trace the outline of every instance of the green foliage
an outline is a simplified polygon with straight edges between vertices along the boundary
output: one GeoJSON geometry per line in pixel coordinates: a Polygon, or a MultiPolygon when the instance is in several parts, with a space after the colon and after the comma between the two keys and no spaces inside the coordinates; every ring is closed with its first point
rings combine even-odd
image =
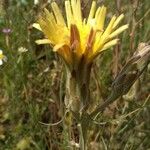
{"type": "MultiPolygon", "coordinates": [[[[39,122],[50,123],[54,123],[60,120],[63,116],[64,106],[63,102],[65,93],[64,85],[65,83],[63,66],[61,60],[54,54],[49,46],[37,46],[34,41],[43,36],[32,28],[32,24],[36,21],[43,7],[49,5],[45,2],[40,2],[40,5],[34,5],[32,0],[7,0],[7,2],[1,0],[0,5],[0,49],[2,49],[7,60],[0,68],[0,150],[14,150],[18,149],[23,150],[27,149],[32,150],[39,150],[68,149],[66,145],[67,141],[67,138],[64,126],[62,122],[56,126],[50,126],[44,125],[39,122]],[[6,34],[1,31],[5,28],[11,28],[11,33],[6,34]],[[20,47],[26,48],[27,52],[19,52],[20,47]]],[[[136,89],[136,94],[131,99],[121,98],[114,104],[113,104],[104,112],[103,116],[98,117],[94,124],[90,126],[92,129],[89,134],[91,138],[90,149],[100,149],[104,150],[108,149],[113,150],[121,149],[128,150],[146,150],[150,149],[150,116],[150,94],[150,70],[149,70],[140,78],[141,82],[136,89]]],[[[124,22],[130,23],[130,28],[120,36],[120,44],[114,48],[107,51],[98,58],[95,63],[92,72],[91,84],[92,98],[93,101],[102,102],[110,94],[112,81],[121,68],[134,51],[140,42],[149,42],[150,22],[148,17],[150,13],[149,5],[149,0],[138,1],[131,1],[129,0],[119,3],[119,0],[115,1],[106,0],[104,3],[108,8],[108,16],[112,16],[112,13],[118,13],[122,12],[125,14],[125,18],[124,22]]],[[[74,132],[73,135],[75,142],[77,137],[76,129],[72,126],[74,132]]],[[[101,0],[99,4],[103,4],[101,0]]]]}

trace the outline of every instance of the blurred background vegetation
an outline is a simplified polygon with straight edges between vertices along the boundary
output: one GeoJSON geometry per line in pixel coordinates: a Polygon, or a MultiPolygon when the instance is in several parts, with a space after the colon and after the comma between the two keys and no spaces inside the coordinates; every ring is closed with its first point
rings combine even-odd
{"type": "MultiPolygon", "coordinates": [[[[65,92],[65,78],[64,67],[61,61],[48,45],[41,46],[35,45],[35,40],[44,36],[41,33],[32,28],[32,25],[37,19],[44,7],[50,8],[49,1],[45,0],[41,0],[38,4],[34,4],[34,0],[0,0],[0,48],[8,59],[0,68],[0,150],[62,150],[69,149],[66,144],[65,132],[62,122],[56,126],[49,126],[41,124],[40,122],[49,123],[54,123],[60,120],[63,115],[61,112],[64,107],[63,103],[65,92]]],[[[91,137],[90,150],[150,150],[150,66],[147,70],[136,83],[128,94],[124,96],[110,106],[91,128],[93,129],[90,133],[91,137]]],[[[98,57],[94,64],[91,81],[91,91],[93,100],[98,103],[103,101],[109,95],[111,88],[111,84],[114,78],[128,59],[135,51],[139,43],[150,41],[150,0],[97,0],[99,5],[104,5],[108,7],[107,16],[108,21],[113,14],[125,13],[124,24],[129,23],[129,29],[120,36],[120,43],[115,47],[98,57]]],[[[92,0],[82,0],[83,16],[87,16],[92,0]]],[[[60,7],[64,10],[64,2],[60,0],[56,0],[60,7]]],[[[76,141],[76,129],[74,129],[73,140],[76,141]]]]}

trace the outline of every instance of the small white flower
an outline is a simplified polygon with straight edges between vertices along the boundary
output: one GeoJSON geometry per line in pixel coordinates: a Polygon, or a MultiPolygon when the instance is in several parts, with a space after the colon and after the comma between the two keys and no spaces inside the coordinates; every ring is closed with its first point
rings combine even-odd
{"type": "Polygon", "coordinates": [[[0,50],[0,65],[4,64],[3,63],[4,55],[3,56],[3,52],[4,51],[0,50]]]}
{"type": "Polygon", "coordinates": [[[3,63],[2,59],[1,61],[0,59],[0,65],[4,64],[3,63]]]}
{"type": "Polygon", "coordinates": [[[35,5],[39,4],[39,0],[34,0],[34,5],[35,5]]]}
{"type": "Polygon", "coordinates": [[[28,51],[28,49],[24,47],[19,47],[18,50],[19,53],[24,53],[28,51]]]}

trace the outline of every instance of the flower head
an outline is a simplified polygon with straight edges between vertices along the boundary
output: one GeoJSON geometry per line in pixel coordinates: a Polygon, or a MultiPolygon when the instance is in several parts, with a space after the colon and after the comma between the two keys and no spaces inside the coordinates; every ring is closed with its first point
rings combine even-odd
{"type": "Polygon", "coordinates": [[[24,53],[28,51],[28,49],[24,47],[19,47],[18,50],[18,52],[21,53],[19,54],[24,53]]]}
{"type": "Polygon", "coordinates": [[[65,0],[66,21],[64,18],[57,4],[55,2],[51,2],[52,12],[50,12],[45,8],[44,11],[40,18],[39,17],[38,23],[34,23],[33,26],[44,33],[46,38],[36,41],[37,44],[50,44],[53,48],[53,50],[59,54],[65,61],[70,67],[74,66],[84,59],[84,62],[88,64],[92,62],[94,58],[95,58],[103,51],[111,47],[112,46],[117,44],[118,40],[119,39],[115,37],[129,27],[128,25],[124,25],[118,28],[118,25],[125,15],[121,14],[118,18],[114,15],[111,19],[107,27],[105,29],[104,25],[106,16],[106,7],[103,6],[96,9],[96,1],[93,2],[87,19],[82,17],[81,6],[80,0],[65,0]]]}
{"type": "Polygon", "coordinates": [[[9,34],[13,31],[9,28],[3,28],[2,31],[4,34],[9,34]]]}
{"type": "Polygon", "coordinates": [[[3,52],[4,51],[0,50],[0,64],[1,66],[3,64],[3,60],[5,56],[4,57],[3,52]]]}

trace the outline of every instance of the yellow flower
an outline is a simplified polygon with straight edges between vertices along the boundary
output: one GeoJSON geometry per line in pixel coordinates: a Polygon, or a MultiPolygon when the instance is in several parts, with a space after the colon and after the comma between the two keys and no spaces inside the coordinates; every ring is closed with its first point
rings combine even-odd
{"type": "Polygon", "coordinates": [[[118,25],[125,15],[121,14],[118,18],[114,15],[105,29],[104,25],[106,16],[106,7],[103,6],[96,9],[96,1],[93,1],[89,14],[88,18],[82,18],[81,5],[80,0],[65,0],[66,22],[57,4],[55,2],[51,2],[52,12],[50,12],[45,8],[44,11],[40,18],[39,17],[38,23],[34,23],[33,26],[44,33],[46,38],[42,39],[36,41],[37,44],[50,44],[53,48],[53,50],[59,54],[65,61],[69,66],[73,66],[79,63],[84,58],[84,62],[88,64],[92,62],[94,58],[95,58],[103,51],[117,44],[118,40],[119,39],[115,37],[129,27],[128,25],[124,25],[118,28],[118,25]]]}

